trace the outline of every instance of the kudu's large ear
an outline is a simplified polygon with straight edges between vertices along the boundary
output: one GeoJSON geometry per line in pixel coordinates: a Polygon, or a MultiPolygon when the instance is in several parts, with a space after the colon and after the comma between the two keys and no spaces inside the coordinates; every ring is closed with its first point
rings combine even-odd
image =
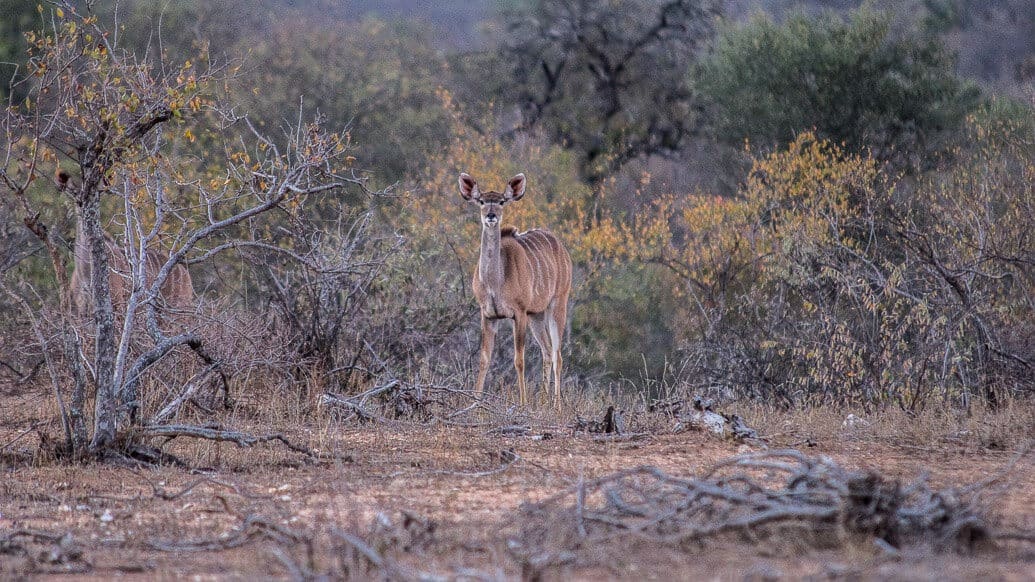
{"type": "Polygon", "coordinates": [[[473,199],[478,200],[480,197],[480,193],[476,182],[474,178],[468,174],[462,172],[459,176],[458,182],[460,194],[463,199],[469,201],[473,199]]]}
{"type": "Polygon", "coordinates": [[[525,193],[526,179],[523,173],[520,173],[509,180],[504,196],[506,199],[514,201],[521,199],[525,193]]]}

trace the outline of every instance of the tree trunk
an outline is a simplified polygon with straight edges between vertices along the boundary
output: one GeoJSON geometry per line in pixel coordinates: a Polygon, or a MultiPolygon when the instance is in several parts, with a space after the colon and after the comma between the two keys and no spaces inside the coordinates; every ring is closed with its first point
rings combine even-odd
{"type": "Polygon", "coordinates": [[[77,206],[78,219],[82,221],[83,231],[90,253],[91,268],[89,284],[92,296],[91,306],[94,310],[94,319],[96,326],[95,371],[96,394],[93,437],[89,447],[92,452],[97,452],[111,445],[115,440],[117,428],[117,407],[114,374],[116,346],[113,309],[109,280],[109,269],[107,251],[100,219],[100,202],[98,193],[92,190],[83,193],[82,204],[77,206]]]}
{"type": "Polygon", "coordinates": [[[66,328],[64,332],[64,340],[65,356],[70,363],[73,376],[73,388],[69,411],[72,436],[71,448],[73,454],[78,455],[85,451],[88,440],[85,411],[86,403],[86,385],[87,381],[84,368],[80,359],[81,345],[80,339],[75,330],[70,327],[75,324],[66,316],[66,328]]]}

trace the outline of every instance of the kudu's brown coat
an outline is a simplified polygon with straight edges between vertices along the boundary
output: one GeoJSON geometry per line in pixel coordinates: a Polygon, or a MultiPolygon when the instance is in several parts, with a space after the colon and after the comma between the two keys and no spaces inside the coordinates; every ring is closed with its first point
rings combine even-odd
{"type": "Polygon", "coordinates": [[[520,234],[510,227],[501,227],[503,206],[524,196],[526,182],[524,175],[519,174],[510,180],[503,193],[480,191],[474,178],[462,172],[459,178],[460,195],[466,200],[477,202],[481,207],[482,236],[478,266],[473,277],[473,291],[481,307],[482,335],[479,372],[476,387],[478,395],[482,393],[492,355],[499,319],[514,320],[514,364],[517,374],[520,401],[522,405],[529,403],[524,372],[524,353],[526,331],[529,327],[542,352],[544,385],[553,382],[555,404],[559,407],[562,366],[561,346],[566,325],[567,302],[571,287],[572,263],[568,253],[557,237],[547,230],[535,229],[520,234]]]}
{"type": "MultiPolygon", "coordinates": [[[[89,313],[92,306],[92,294],[90,288],[90,280],[92,265],[90,250],[87,245],[82,222],[80,218],[77,223],[74,252],[74,268],[71,280],[72,294],[72,303],[76,313],[82,317],[89,313]]],[[[118,245],[110,236],[105,235],[105,245],[108,251],[109,285],[113,307],[116,313],[124,312],[133,288],[133,271],[125,250],[118,245]]],[[[160,290],[159,305],[164,308],[176,311],[192,310],[195,297],[192,279],[186,267],[178,263],[171,270],[160,290]]],[[[143,257],[145,286],[150,286],[167,260],[167,255],[160,251],[148,249],[143,257]]]]}

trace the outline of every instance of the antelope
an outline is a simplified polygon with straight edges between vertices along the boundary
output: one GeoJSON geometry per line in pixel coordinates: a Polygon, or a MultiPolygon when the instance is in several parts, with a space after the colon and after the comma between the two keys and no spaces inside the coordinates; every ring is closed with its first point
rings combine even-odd
{"type": "MultiPolygon", "coordinates": [[[[75,313],[81,317],[86,315],[92,306],[92,293],[90,287],[92,264],[91,253],[86,241],[85,228],[82,217],[77,215],[74,249],[74,267],[70,283],[72,304],[75,313]]],[[[108,257],[109,285],[113,307],[117,313],[125,309],[133,289],[133,269],[125,249],[119,246],[111,236],[105,234],[104,239],[108,257]]],[[[164,306],[178,311],[192,308],[195,298],[192,279],[186,267],[181,263],[173,267],[160,290],[160,299],[164,302],[164,306]]],[[[145,285],[150,285],[168,258],[162,251],[148,249],[143,257],[145,285]]],[[[69,175],[62,171],[57,176],[59,188],[63,190],[68,185],[69,175]]]]}
{"type": "Polygon", "coordinates": [[[547,230],[535,229],[520,233],[511,227],[501,227],[504,205],[521,199],[525,193],[526,181],[524,174],[518,174],[509,180],[503,193],[480,191],[475,179],[466,173],[461,173],[458,179],[461,198],[479,204],[482,229],[478,266],[473,276],[472,287],[481,311],[481,344],[476,393],[481,396],[492,357],[498,324],[501,319],[513,319],[514,341],[514,364],[517,374],[520,404],[528,405],[524,365],[525,332],[529,326],[542,354],[544,384],[548,390],[552,375],[555,405],[560,408],[560,391],[562,364],[561,347],[565,328],[568,297],[571,289],[572,263],[568,252],[556,236],[547,230]]]}
{"type": "MultiPolygon", "coordinates": [[[[119,246],[111,236],[105,235],[105,245],[107,249],[109,264],[109,283],[113,307],[118,311],[125,308],[133,288],[133,270],[125,250],[119,246]]],[[[92,262],[82,229],[81,219],[77,219],[76,236],[74,250],[74,267],[71,280],[73,306],[77,314],[84,315],[90,308],[92,295],[89,285],[92,262]]],[[[178,263],[170,272],[160,291],[160,297],[164,306],[174,311],[178,311],[192,308],[195,296],[191,277],[186,267],[178,263]]],[[[144,269],[145,285],[150,284],[155,278],[167,259],[163,252],[148,248],[143,258],[145,262],[144,269]]]]}

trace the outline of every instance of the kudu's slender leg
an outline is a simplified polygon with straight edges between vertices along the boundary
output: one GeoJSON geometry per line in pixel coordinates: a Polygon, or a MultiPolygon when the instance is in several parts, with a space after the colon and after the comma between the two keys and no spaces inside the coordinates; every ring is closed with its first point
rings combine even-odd
{"type": "Polygon", "coordinates": [[[528,399],[525,375],[524,370],[524,355],[528,322],[528,316],[520,311],[515,314],[514,321],[514,364],[517,375],[520,403],[523,407],[528,404],[528,399]]]}
{"type": "Polygon", "coordinates": [[[481,345],[479,363],[479,370],[476,387],[476,394],[480,397],[484,390],[484,386],[486,377],[492,358],[496,333],[498,324],[498,320],[493,320],[483,317],[482,322],[481,345]]]}
{"type": "Polygon", "coordinates": [[[540,348],[542,356],[542,370],[541,385],[546,394],[549,394],[553,375],[552,373],[553,363],[553,350],[547,322],[547,314],[535,314],[530,316],[529,321],[529,327],[533,336],[540,348]]]}
{"type": "Polygon", "coordinates": [[[547,317],[547,325],[551,342],[554,379],[554,398],[556,409],[561,410],[561,393],[562,361],[561,348],[563,336],[565,330],[567,303],[567,296],[558,301],[547,317]]]}

